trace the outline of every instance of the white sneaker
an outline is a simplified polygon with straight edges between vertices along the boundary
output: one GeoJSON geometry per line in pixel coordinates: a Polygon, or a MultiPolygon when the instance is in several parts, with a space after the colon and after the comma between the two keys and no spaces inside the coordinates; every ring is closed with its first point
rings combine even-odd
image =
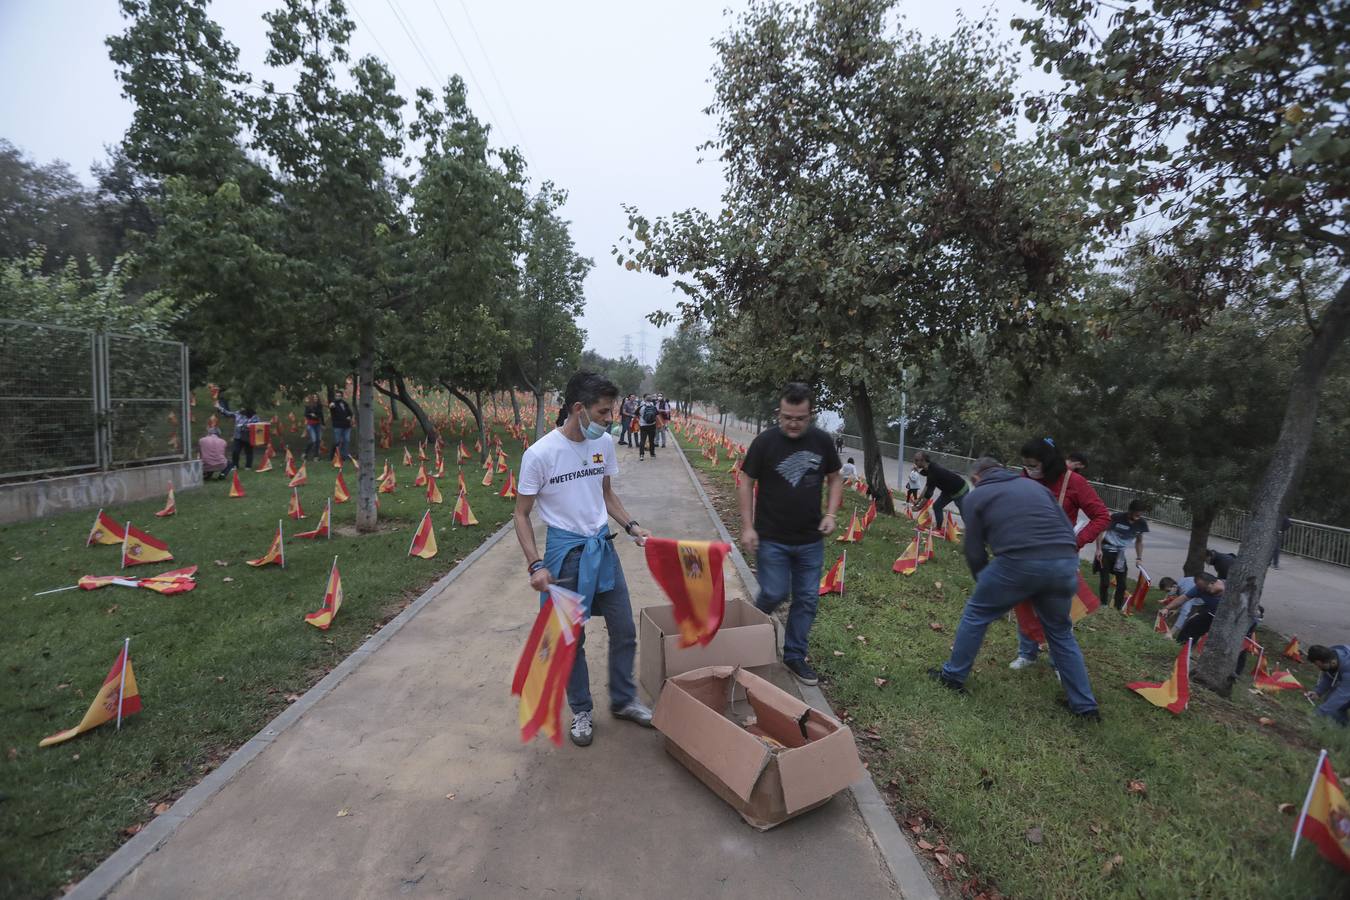
{"type": "Polygon", "coordinates": [[[583,747],[590,745],[593,738],[592,713],[589,711],[574,714],[570,732],[570,736],[573,743],[578,746],[583,747]]]}
{"type": "Polygon", "coordinates": [[[1009,666],[1010,669],[1015,670],[1021,670],[1033,666],[1036,661],[1019,655],[1009,666]]]}

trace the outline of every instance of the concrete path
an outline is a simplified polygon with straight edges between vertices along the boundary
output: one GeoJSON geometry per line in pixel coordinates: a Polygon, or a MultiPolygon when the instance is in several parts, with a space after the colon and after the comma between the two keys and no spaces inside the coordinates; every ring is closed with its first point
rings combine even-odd
{"type": "MultiPolygon", "coordinates": [[[[1281,558],[1281,568],[1268,571],[1262,602],[1266,611],[1265,626],[1285,635],[1297,635],[1303,645],[1350,643],[1350,569],[1286,554],[1281,558]]],[[[1145,541],[1144,565],[1155,581],[1163,576],[1180,577],[1189,542],[1189,530],[1151,522],[1145,541]]],[[[889,486],[899,492],[902,479],[897,478],[898,460],[889,456],[883,458],[883,469],[889,486]]],[[[748,444],[756,434],[753,428],[736,423],[728,426],[726,435],[733,440],[748,444]]],[[[1226,552],[1236,552],[1236,542],[1213,537],[1208,545],[1226,552]]],[[[862,449],[845,446],[844,458],[853,457],[857,466],[862,469],[862,449]]],[[[1092,550],[1084,548],[1083,559],[1092,559],[1092,550]]],[[[907,461],[904,470],[906,477],[911,467],[907,461]]],[[[1131,579],[1134,573],[1131,559],[1131,579]]]]}
{"type": "MultiPolygon", "coordinates": [[[[597,711],[595,743],[587,749],[520,742],[509,678],[537,608],[516,541],[510,535],[491,549],[348,677],[304,714],[120,883],[112,895],[125,898],[256,897],[383,897],[387,896],[632,898],[897,896],[896,889],[849,794],[768,833],[759,833],[665,753],[660,734],[607,716],[604,622],[590,624],[587,647],[597,711]]],[[[615,484],[631,513],[661,536],[710,538],[716,533],[674,448],[640,464],[634,451],[620,447],[621,473],[615,484]]],[[[636,608],[664,601],[631,541],[617,540],[636,608]]],[[[744,585],[728,564],[728,595],[744,595],[744,585]]]]}

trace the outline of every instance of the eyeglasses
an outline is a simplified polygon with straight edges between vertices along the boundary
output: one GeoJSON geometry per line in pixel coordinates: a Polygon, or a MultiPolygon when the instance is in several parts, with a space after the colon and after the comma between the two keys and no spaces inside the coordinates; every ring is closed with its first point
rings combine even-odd
{"type": "Polygon", "coordinates": [[[812,417],[811,414],[797,416],[785,414],[779,411],[778,416],[781,422],[790,423],[804,423],[809,422],[812,417]]]}

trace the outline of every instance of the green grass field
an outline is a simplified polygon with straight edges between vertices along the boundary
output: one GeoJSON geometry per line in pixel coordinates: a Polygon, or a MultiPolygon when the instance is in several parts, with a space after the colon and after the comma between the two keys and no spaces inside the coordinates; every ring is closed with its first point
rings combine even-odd
{"type": "MultiPolygon", "coordinates": [[[[1229,701],[1194,687],[1189,710],[1175,717],[1124,688],[1127,682],[1167,678],[1178,646],[1152,631],[1157,593],[1143,615],[1127,618],[1105,609],[1080,622],[1077,631],[1104,719],[1098,726],[1074,720],[1056,700],[1063,694],[1046,662],[1019,673],[1006,668],[1016,654],[1016,627],[1001,623],[991,628],[963,698],[935,685],[924,672],[945,660],[972,580],[958,546],[937,541],[936,557],[908,578],[891,572],[892,563],[913,533],[912,522],[881,516],[859,544],[827,543],[826,567],[848,546],[846,595],[823,596],[811,640],[811,657],[831,702],[853,727],[872,774],[936,876],[968,896],[994,890],[1010,896],[1083,900],[1112,897],[1321,898],[1346,897],[1350,881],[1305,843],[1290,863],[1293,817],[1279,805],[1301,806],[1320,747],[1326,747],[1342,774],[1350,774],[1350,734],[1311,717],[1311,707],[1298,691],[1254,695],[1242,680],[1229,701]]],[[[734,536],[740,532],[725,453],[715,472],[687,438],[684,445],[734,536]]],[[[1282,661],[1310,689],[1317,669],[1282,661]]],[[[847,491],[841,529],[851,509],[863,510],[866,498],[847,491]]],[[[1285,646],[1277,635],[1260,635],[1267,649],[1285,646]]]]}
{"type": "MultiPolygon", "coordinates": [[[[351,652],[391,617],[508,520],[514,501],[496,496],[506,475],[495,476],[493,489],[481,486],[482,468],[474,461],[463,468],[478,527],[453,527],[456,435],[447,434],[447,477],[440,483],[445,503],[432,507],[440,555],[429,561],[406,556],[413,529],[427,507],[423,490],[412,485],[416,469],[402,466],[402,444],[378,453],[397,468],[397,493],[381,496],[380,531],[358,537],[354,527],[358,473],[349,464],[344,473],[353,501],[335,507],[332,540],[293,540],[291,534],[314,527],[337,474],[329,462],[309,462],[307,485],[299,489],[306,520],[285,519],[289,493],[280,457],[270,473],[241,475],[247,497],[229,500],[227,482],[178,492],[176,517],[156,519],[162,498],[109,508],[113,519],[132,522],[168,543],[175,562],[135,567],[129,574],[146,575],[194,563],[200,567],[195,591],[167,597],[145,590],[115,587],[33,596],[41,591],[72,584],[83,574],[118,574],[119,546],[83,546],[95,515],[93,510],[0,528],[0,558],[7,590],[0,617],[4,646],[0,707],[6,757],[0,778],[0,896],[50,896],[97,865],[163,802],[180,795],[351,652]],[[38,749],[39,739],[79,722],[127,637],[145,711],[124,721],[120,734],[109,724],[50,748],[38,749]],[[305,623],[304,614],[319,609],[333,556],[338,556],[346,599],[332,627],[326,633],[305,623]],[[266,552],[280,517],[286,536],[286,567],[250,568],[244,562],[266,552]]],[[[518,472],[521,443],[500,431],[511,469],[518,472]]],[[[298,455],[303,438],[285,436],[298,455]]],[[[197,431],[206,423],[199,404],[197,431]]]]}

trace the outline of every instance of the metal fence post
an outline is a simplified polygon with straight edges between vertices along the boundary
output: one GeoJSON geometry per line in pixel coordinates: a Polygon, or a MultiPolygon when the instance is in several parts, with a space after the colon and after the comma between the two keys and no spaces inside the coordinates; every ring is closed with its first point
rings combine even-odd
{"type": "Polygon", "coordinates": [[[106,334],[96,331],[94,339],[96,349],[94,363],[97,456],[100,468],[105,471],[111,469],[112,457],[111,447],[112,415],[109,380],[109,354],[106,334]]]}
{"type": "Polygon", "coordinates": [[[183,342],[180,346],[181,360],[181,401],[180,423],[182,439],[182,459],[191,460],[191,440],[189,366],[189,356],[187,344],[183,342]]]}

